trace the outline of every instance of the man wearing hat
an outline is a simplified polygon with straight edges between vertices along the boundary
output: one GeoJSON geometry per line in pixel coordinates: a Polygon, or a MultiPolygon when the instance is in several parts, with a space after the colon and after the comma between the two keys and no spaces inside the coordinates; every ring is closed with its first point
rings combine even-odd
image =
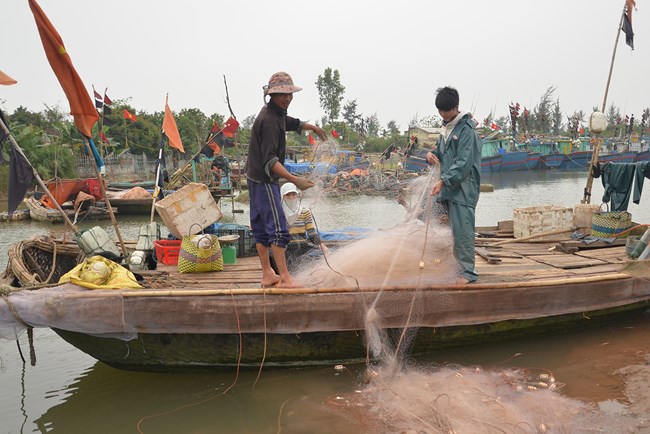
{"type": "Polygon", "coordinates": [[[296,287],[300,285],[289,272],[286,265],[285,249],[290,239],[286,217],[283,211],[279,185],[279,179],[284,178],[302,190],[308,189],[314,185],[313,181],[289,173],[283,165],[285,159],[286,131],[294,131],[301,134],[303,130],[312,131],[323,140],[327,139],[325,132],[322,128],[299,120],[287,115],[287,110],[293,98],[293,94],[302,89],[294,85],[291,76],[285,72],[277,72],[270,77],[268,85],[264,89],[264,95],[270,97],[269,101],[261,110],[252,127],[246,169],[250,199],[250,222],[262,268],[262,286],[296,287]],[[280,275],[275,273],[270,264],[269,249],[271,249],[280,275]]]}

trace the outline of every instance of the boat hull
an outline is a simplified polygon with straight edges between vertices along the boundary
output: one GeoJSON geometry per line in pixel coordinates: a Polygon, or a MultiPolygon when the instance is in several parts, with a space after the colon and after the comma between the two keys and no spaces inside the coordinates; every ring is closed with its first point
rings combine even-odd
{"type": "MultiPolygon", "coordinates": [[[[268,367],[286,367],[317,366],[359,362],[366,360],[367,350],[363,330],[281,334],[245,333],[241,335],[241,358],[239,354],[240,334],[158,334],[140,333],[137,338],[127,342],[113,338],[106,338],[58,329],[53,330],[70,344],[93,357],[115,368],[138,371],[156,371],[160,372],[237,367],[258,368],[262,362],[268,367]]],[[[420,355],[462,346],[482,344],[527,337],[561,333],[631,317],[648,309],[648,302],[644,302],[613,308],[540,318],[500,321],[495,323],[434,328],[424,327],[418,329],[409,354],[420,355]]],[[[399,337],[401,329],[386,330],[389,337],[399,337]]]]}
{"type": "Polygon", "coordinates": [[[592,158],[592,151],[578,151],[565,155],[564,159],[560,162],[559,169],[582,169],[586,170],[589,166],[590,162],[592,158]]]}

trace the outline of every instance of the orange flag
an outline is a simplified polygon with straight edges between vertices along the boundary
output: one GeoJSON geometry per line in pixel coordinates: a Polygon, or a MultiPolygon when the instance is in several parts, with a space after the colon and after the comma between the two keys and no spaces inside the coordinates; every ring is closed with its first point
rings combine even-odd
{"type": "Polygon", "coordinates": [[[18,82],[1,71],[0,72],[0,85],[12,85],[17,83],[18,82]]]}
{"type": "Polygon", "coordinates": [[[78,129],[81,133],[88,137],[92,136],[91,131],[99,116],[91,99],[84,85],[76,71],[67,52],[60,36],[35,0],[29,0],[29,4],[35,19],[47,58],[64,91],[70,105],[71,114],[78,129]]]}
{"type": "Polygon", "coordinates": [[[166,98],[165,113],[163,122],[162,129],[164,133],[167,137],[169,141],[169,145],[179,150],[180,152],[185,153],[184,149],[178,130],[176,123],[171,110],[168,104],[168,98],[166,98]]]}
{"type": "Polygon", "coordinates": [[[309,141],[310,145],[315,145],[316,143],[314,138],[310,132],[309,135],[309,141]]]}

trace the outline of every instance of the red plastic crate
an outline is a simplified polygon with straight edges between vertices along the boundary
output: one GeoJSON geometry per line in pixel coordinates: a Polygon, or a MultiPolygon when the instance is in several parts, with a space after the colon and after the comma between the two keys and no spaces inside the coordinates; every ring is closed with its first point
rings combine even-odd
{"type": "Polygon", "coordinates": [[[167,265],[176,265],[178,262],[179,254],[182,241],[180,240],[155,240],[154,242],[156,257],[157,261],[161,262],[167,265]]]}

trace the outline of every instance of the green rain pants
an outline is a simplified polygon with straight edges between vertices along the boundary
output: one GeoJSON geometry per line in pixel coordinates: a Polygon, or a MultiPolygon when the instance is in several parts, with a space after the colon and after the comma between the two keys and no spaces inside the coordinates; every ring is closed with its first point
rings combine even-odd
{"type": "Polygon", "coordinates": [[[470,282],[474,282],[478,279],[478,275],[475,271],[475,209],[473,208],[450,201],[447,202],[450,223],[454,240],[454,252],[461,265],[463,276],[470,282]]]}

